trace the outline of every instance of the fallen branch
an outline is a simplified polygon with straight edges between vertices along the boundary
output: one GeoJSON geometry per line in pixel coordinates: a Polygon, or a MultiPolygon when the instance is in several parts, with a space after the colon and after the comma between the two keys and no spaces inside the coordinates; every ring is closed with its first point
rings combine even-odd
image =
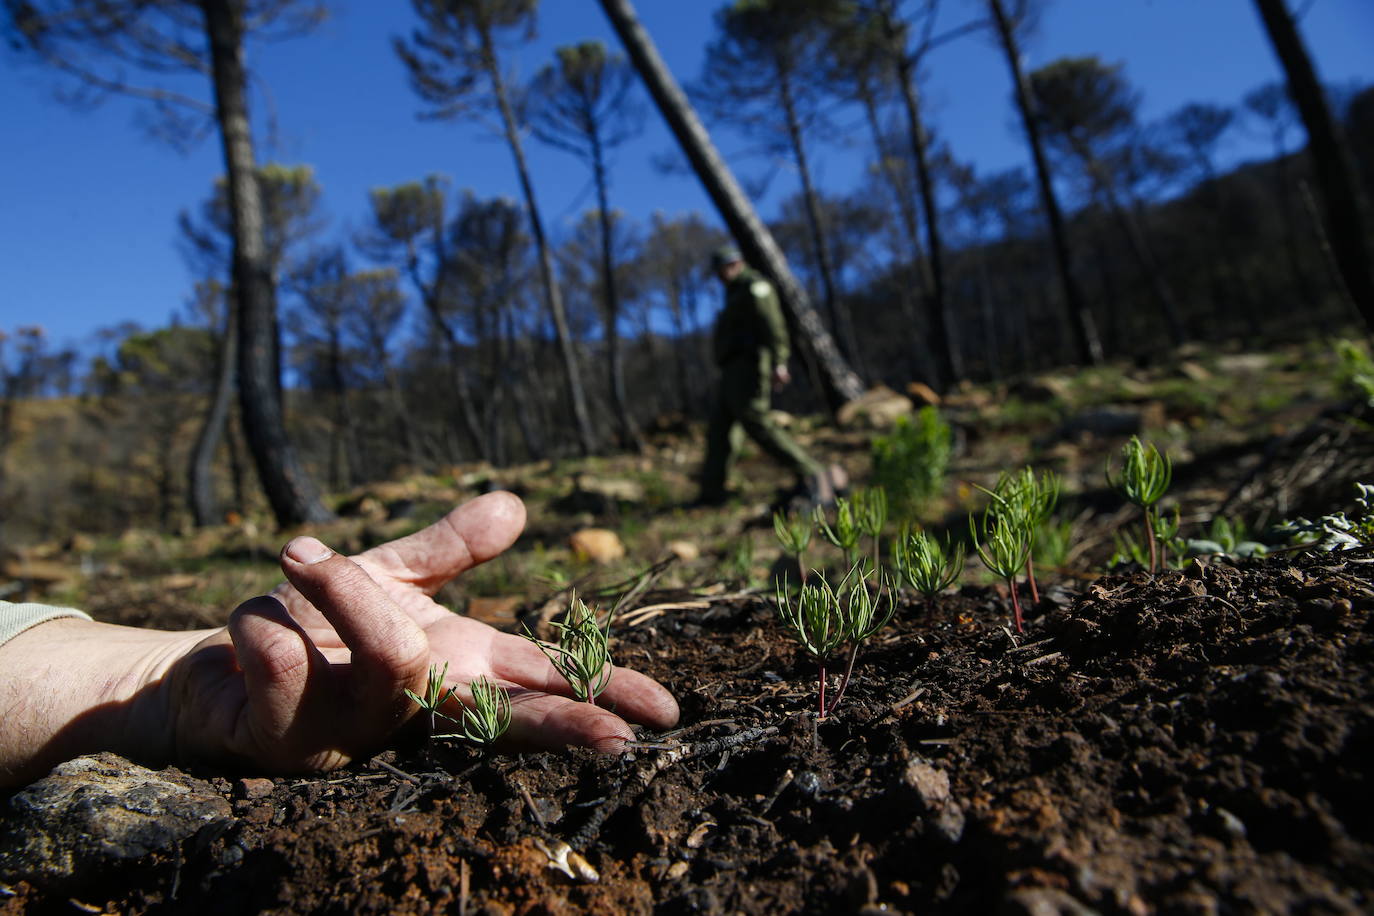
{"type": "Polygon", "coordinates": [[[682,743],[666,749],[640,765],[611,800],[593,812],[587,821],[567,842],[573,850],[584,850],[595,841],[608,818],[621,808],[635,801],[661,772],[680,762],[737,747],[777,733],[777,726],[759,726],[718,738],[689,743],[682,743]]]}

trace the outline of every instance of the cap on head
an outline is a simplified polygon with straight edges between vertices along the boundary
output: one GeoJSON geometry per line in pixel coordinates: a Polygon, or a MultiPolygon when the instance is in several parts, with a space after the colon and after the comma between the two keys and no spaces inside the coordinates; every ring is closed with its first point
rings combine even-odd
{"type": "Polygon", "coordinates": [[[744,260],[740,251],[735,245],[724,245],[712,251],[710,262],[713,270],[718,270],[729,264],[744,260]]]}

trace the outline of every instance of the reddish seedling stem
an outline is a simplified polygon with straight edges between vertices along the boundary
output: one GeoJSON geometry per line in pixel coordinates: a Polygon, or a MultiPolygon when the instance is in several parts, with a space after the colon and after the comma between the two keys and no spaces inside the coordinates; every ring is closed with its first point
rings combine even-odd
{"type": "Polygon", "coordinates": [[[1026,568],[1032,601],[1034,605],[1038,605],[1040,601],[1036,579],[1034,574],[1033,559],[1028,555],[1026,564],[1026,568]]]}
{"type": "Polygon", "coordinates": [[[1152,519],[1150,511],[1146,508],[1145,513],[1145,525],[1149,550],[1149,554],[1150,566],[1149,571],[1152,576],[1157,572],[1157,547],[1156,540],[1154,536],[1152,519]]]}
{"type": "Polygon", "coordinates": [[[1008,583],[1013,607],[1015,631],[1019,634],[1023,633],[1023,624],[1022,611],[1018,597],[1016,583],[1014,577],[1008,577],[1008,583]]]}
{"type": "Polygon", "coordinates": [[[851,677],[859,646],[856,642],[851,648],[846,669],[837,689],[835,696],[831,704],[827,714],[833,714],[836,708],[839,706],[851,677]]]}

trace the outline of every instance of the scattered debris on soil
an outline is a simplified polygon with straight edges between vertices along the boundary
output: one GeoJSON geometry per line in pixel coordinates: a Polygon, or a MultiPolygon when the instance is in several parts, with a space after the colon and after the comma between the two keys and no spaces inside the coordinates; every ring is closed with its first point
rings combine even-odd
{"type": "MultiPolygon", "coordinates": [[[[2,913],[40,912],[77,903],[93,912],[246,911],[281,912],[988,912],[1063,913],[1368,912],[1374,900],[1374,795],[1367,764],[1374,752],[1374,550],[1289,555],[1235,564],[1197,561],[1182,571],[1105,577],[1073,595],[1060,587],[1047,593],[1018,640],[1003,625],[1006,597],[985,586],[902,608],[895,628],[866,647],[840,713],[818,723],[803,658],[784,639],[766,601],[740,596],[668,612],[621,630],[618,655],[668,685],[683,701],[683,727],[670,735],[648,735],[621,759],[575,752],[493,756],[446,745],[385,757],[350,771],[310,779],[207,780],[234,813],[134,861],[112,856],[56,883],[32,867],[15,881],[15,860],[3,859],[2,913]]],[[[21,792],[6,806],[5,830],[23,834],[21,792]]]]}

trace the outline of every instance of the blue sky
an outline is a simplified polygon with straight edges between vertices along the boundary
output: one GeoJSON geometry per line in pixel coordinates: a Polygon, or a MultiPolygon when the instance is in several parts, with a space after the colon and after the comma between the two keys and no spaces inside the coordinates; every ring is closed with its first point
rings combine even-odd
{"type": "MultiPolygon", "coordinates": [[[[136,124],[137,103],[113,98],[94,110],[72,111],[53,100],[51,75],[0,56],[0,124],[7,125],[0,181],[0,329],[38,322],[58,345],[90,346],[98,329],[129,321],[157,327],[181,308],[193,279],[175,249],[177,213],[200,204],[223,167],[215,135],[185,156],[147,137],[136,124]]],[[[259,159],[313,165],[336,235],[363,224],[368,189],[441,173],[485,196],[519,194],[507,148],[477,124],[417,120],[418,104],[390,47],[390,38],[411,28],[407,3],[336,0],[332,19],[311,37],[255,48],[249,59],[269,88],[278,131],[257,133],[259,159]]],[[[1281,75],[1250,0],[1051,0],[1038,37],[1026,50],[1032,67],[1061,56],[1094,54],[1124,64],[1126,77],[1143,93],[1142,119],[1158,118],[1190,100],[1235,105],[1246,91],[1281,75]]],[[[1011,110],[1007,69],[989,39],[977,35],[939,49],[928,60],[923,87],[930,122],[957,155],[985,173],[1029,163],[1011,110]]],[[[663,176],[650,159],[673,148],[672,140],[652,110],[646,134],[617,151],[611,204],[642,220],[655,212],[711,211],[691,176],[663,176]]],[[[1322,77],[1328,83],[1374,82],[1374,1],[1314,0],[1301,25],[1322,77]]],[[[706,0],[639,0],[640,14],[680,81],[698,76],[717,3],[706,0]]],[[[538,38],[512,62],[520,76],[530,77],[558,46],[595,37],[617,45],[595,0],[543,0],[538,38]]],[[[591,204],[583,165],[565,154],[530,143],[529,153],[541,204],[556,233],[591,204]]],[[[839,193],[854,187],[868,149],[836,142],[814,150],[822,187],[839,193]]],[[[751,143],[723,131],[716,140],[739,174],[760,174],[772,164],[746,154],[751,143]]],[[[1237,130],[1224,153],[1230,163],[1267,154],[1266,140],[1237,130]]],[[[796,176],[783,169],[759,206],[770,217],[778,199],[796,190],[796,176]]],[[[946,0],[946,22],[953,25],[981,5],[967,0],[946,0]]]]}

